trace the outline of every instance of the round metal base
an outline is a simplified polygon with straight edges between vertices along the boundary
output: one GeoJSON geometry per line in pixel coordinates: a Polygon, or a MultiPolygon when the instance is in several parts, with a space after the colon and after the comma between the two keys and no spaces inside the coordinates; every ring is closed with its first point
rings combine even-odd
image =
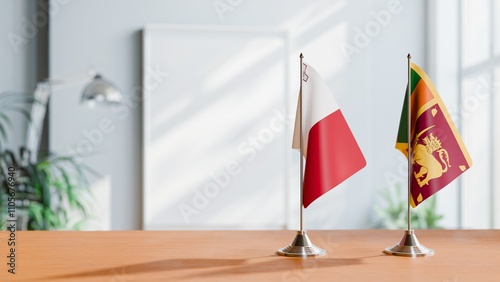
{"type": "Polygon", "coordinates": [[[420,244],[413,230],[406,230],[404,235],[399,244],[386,248],[383,252],[390,255],[405,256],[411,257],[430,256],[434,255],[434,250],[426,247],[420,244]]]}
{"type": "Polygon", "coordinates": [[[283,256],[299,257],[318,256],[326,255],[326,251],[314,245],[310,240],[305,230],[302,231],[297,231],[297,235],[292,243],[286,247],[282,248],[277,251],[277,254],[283,256]]]}

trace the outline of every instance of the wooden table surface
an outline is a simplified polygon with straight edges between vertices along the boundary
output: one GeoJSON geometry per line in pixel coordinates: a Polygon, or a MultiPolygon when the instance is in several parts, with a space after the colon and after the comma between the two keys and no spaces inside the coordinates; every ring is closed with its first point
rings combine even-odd
{"type": "Polygon", "coordinates": [[[309,236],[315,244],[327,250],[327,256],[305,259],[276,256],[276,250],[292,242],[296,231],[124,231],[102,232],[40,231],[20,231],[16,233],[16,275],[7,273],[9,251],[7,243],[10,233],[0,231],[0,281],[106,281],[111,282],[134,281],[334,281],[437,281],[441,282],[484,281],[500,281],[500,230],[417,230],[416,234],[421,243],[436,251],[433,257],[410,258],[385,255],[381,250],[397,243],[404,234],[401,230],[341,230],[337,231],[308,231],[309,236]]]}

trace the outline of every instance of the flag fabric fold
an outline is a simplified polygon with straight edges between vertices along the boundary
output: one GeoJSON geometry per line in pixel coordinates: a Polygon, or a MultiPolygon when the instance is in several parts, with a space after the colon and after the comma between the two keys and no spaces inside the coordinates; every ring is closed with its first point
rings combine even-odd
{"type": "MultiPolygon", "coordinates": [[[[411,129],[410,134],[412,175],[410,175],[410,202],[413,208],[443,188],[472,166],[472,161],[448,112],[438,93],[427,74],[415,64],[411,62],[411,83],[410,87],[411,107],[411,129]]],[[[408,159],[408,91],[406,91],[405,99],[401,116],[397,138],[396,146],[408,159]]]]}
{"type": "Polygon", "coordinates": [[[319,74],[309,65],[304,63],[302,67],[302,91],[299,95],[292,148],[300,149],[300,134],[302,134],[302,153],[305,160],[305,168],[303,184],[303,204],[305,208],[318,198],[367,165],[365,159],[340,109],[328,87],[319,74]],[[300,101],[302,101],[302,133],[300,129],[300,101]]]}

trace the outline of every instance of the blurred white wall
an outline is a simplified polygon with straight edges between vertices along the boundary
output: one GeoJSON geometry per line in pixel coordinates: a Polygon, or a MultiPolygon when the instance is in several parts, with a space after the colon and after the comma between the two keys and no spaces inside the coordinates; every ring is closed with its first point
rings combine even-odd
{"type": "MultiPolygon", "coordinates": [[[[36,57],[37,35],[37,29],[32,26],[32,17],[35,13],[36,9],[36,5],[35,1],[1,1],[0,18],[2,22],[0,26],[0,60],[1,64],[0,71],[0,93],[6,92],[25,93],[31,95],[35,88],[36,81],[37,61],[36,57]]],[[[24,138],[26,131],[26,119],[16,113],[10,115],[13,121],[14,126],[9,131],[8,147],[16,151],[20,145],[24,144],[24,138]]]]}
{"type": "MultiPolygon", "coordinates": [[[[141,156],[141,98],[137,96],[141,85],[142,65],[141,30],[149,23],[235,26],[282,29],[288,32],[290,37],[290,97],[296,97],[298,88],[297,73],[297,59],[300,52],[304,53],[307,61],[321,73],[334,94],[367,160],[367,167],[317,201],[305,211],[305,227],[309,229],[346,229],[369,228],[373,217],[373,207],[378,191],[383,187],[391,188],[394,181],[405,181],[404,157],[394,149],[394,145],[406,83],[406,54],[411,52],[415,62],[426,69],[425,1],[394,0],[318,1],[232,1],[226,0],[182,1],[146,0],[142,1],[104,0],[72,1],[52,0],[52,6],[58,5],[59,9],[50,20],[50,72],[53,77],[70,77],[85,72],[89,66],[93,66],[106,77],[112,79],[123,91],[128,107],[118,112],[101,106],[91,110],[79,105],[80,90],[78,86],[55,92],[51,99],[50,126],[50,143],[53,150],[83,152],[85,163],[101,173],[102,177],[94,180],[96,229],[138,229],[142,227],[141,156]],[[106,131],[102,127],[103,119],[108,124],[106,131]]],[[[288,227],[294,229],[298,226],[298,206],[291,204],[287,215],[288,227]]],[[[297,179],[290,178],[291,192],[285,202],[294,203],[298,201],[297,179]]],[[[295,106],[291,103],[287,110],[293,113],[295,106]]],[[[214,204],[209,212],[218,212],[214,204]]],[[[297,154],[294,161],[297,167],[297,154]]]]}

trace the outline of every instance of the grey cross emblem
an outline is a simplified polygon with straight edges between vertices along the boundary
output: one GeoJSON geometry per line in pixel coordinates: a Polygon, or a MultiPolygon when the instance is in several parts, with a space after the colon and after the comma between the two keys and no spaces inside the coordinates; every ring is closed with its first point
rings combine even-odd
{"type": "Polygon", "coordinates": [[[302,78],[304,82],[308,82],[307,81],[309,77],[306,73],[307,65],[303,63],[304,68],[303,69],[303,78],[302,78]]]}

